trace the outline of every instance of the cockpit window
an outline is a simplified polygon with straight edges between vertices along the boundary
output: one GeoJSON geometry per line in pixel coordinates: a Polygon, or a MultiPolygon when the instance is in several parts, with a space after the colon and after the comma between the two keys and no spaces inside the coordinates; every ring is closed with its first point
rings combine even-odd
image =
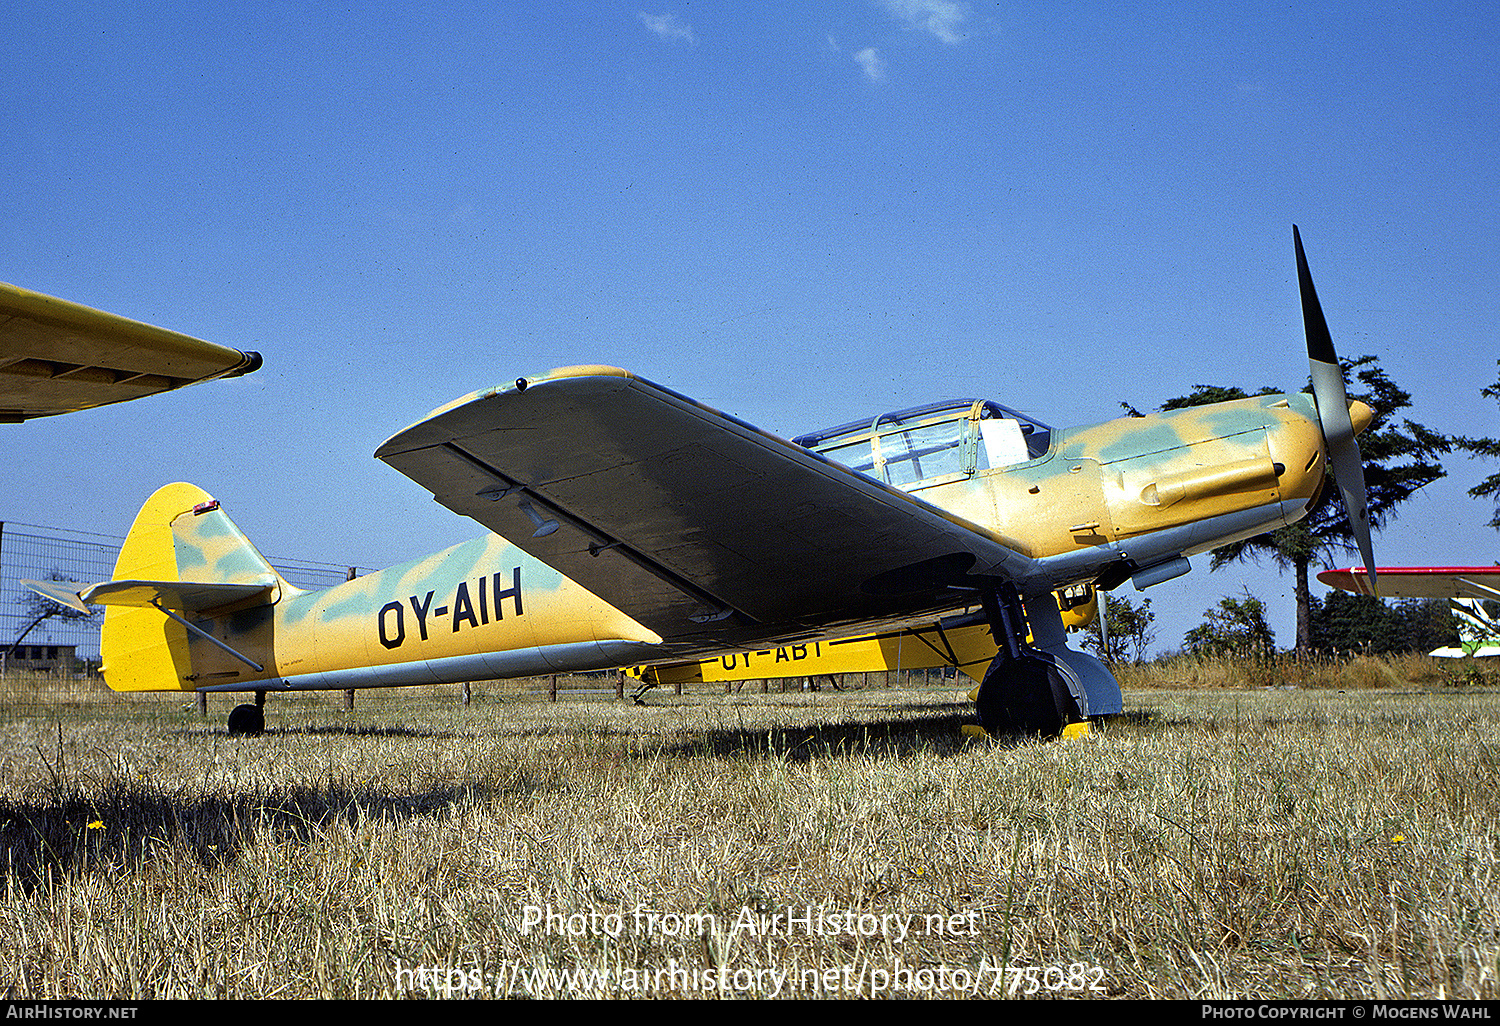
{"type": "Polygon", "coordinates": [[[908,489],[920,483],[953,476],[972,476],[980,470],[1023,462],[1046,455],[1051,428],[996,403],[979,400],[960,400],[878,416],[871,422],[850,424],[798,437],[795,442],[841,464],[899,488],[908,489]]]}

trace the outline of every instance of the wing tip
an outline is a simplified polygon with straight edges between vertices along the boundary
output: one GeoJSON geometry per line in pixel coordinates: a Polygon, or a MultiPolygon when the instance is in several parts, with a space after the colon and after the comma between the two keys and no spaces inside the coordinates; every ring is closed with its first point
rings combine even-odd
{"type": "Polygon", "coordinates": [[[1376,579],[1379,573],[1385,572],[1377,568],[1368,570],[1364,565],[1348,568],[1322,571],[1317,576],[1317,580],[1326,586],[1340,590],[1357,594],[1378,597],[1376,579]]]}
{"type": "Polygon", "coordinates": [[[520,393],[549,382],[587,378],[618,378],[632,380],[641,380],[634,373],[617,367],[600,365],[575,365],[557,368],[539,374],[520,377],[504,384],[483,388],[459,397],[436,408],[391,436],[375,450],[375,458],[384,460],[387,456],[431,443],[420,435],[423,425],[464,406],[490,399],[503,394],[520,393]]]}

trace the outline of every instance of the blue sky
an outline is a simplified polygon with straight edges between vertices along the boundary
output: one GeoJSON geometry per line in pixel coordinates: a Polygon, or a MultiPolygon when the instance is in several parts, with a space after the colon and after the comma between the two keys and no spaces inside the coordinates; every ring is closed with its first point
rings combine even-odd
{"type": "MultiPolygon", "coordinates": [[[[0,279],[266,356],[252,377],[5,430],[8,473],[0,519],[122,533],[157,484],[188,479],[212,492],[266,553],[377,568],[477,533],[370,454],[390,434],[458,395],[556,365],[615,363],[784,436],[954,395],[991,397],[1061,427],[1113,418],[1122,399],[1146,409],[1204,382],[1301,389],[1307,377],[1289,226],[1299,223],[1336,344],[1346,357],[1371,353],[1414,398],[1413,418],[1444,433],[1500,434],[1500,408],[1478,392],[1497,378],[1500,262],[1500,15],[1492,4],[1151,5],[847,0],[780,4],[13,4],[1,67],[0,279]]],[[[1500,542],[1466,489],[1497,468],[1454,457],[1449,477],[1412,502],[1375,543],[1383,563],[1492,563],[1500,542]]],[[[1151,589],[1163,649],[1174,646],[1210,604],[1247,586],[1271,605],[1280,641],[1292,643],[1291,579],[1251,568],[1208,573],[1202,556],[1190,577],[1151,589]]]]}

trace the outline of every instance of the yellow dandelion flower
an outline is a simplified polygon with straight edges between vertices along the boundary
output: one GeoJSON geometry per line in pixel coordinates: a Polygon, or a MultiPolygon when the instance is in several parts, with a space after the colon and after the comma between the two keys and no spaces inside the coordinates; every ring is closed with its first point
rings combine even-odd
{"type": "Polygon", "coordinates": [[[1391,839],[1392,843],[1402,843],[1405,839],[1403,834],[1395,834],[1391,839]]]}
{"type": "Polygon", "coordinates": [[[103,829],[104,827],[102,820],[96,820],[87,824],[87,829],[93,830],[94,829],[103,829]]]}

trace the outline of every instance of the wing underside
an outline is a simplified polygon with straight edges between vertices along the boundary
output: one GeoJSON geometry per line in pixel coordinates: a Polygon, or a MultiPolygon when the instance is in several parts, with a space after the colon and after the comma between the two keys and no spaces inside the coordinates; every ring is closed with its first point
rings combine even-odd
{"type": "Polygon", "coordinates": [[[91,408],[171,390],[194,382],[249,373],[260,366],[260,356],[211,343],[0,282],[0,422],[13,422],[91,408]]]}
{"type": "Polygon", "coordinates": [[[990,533],[905,494],[621,370],[593,367],[568,369],[464,398],[394,436],[375,455],[432,491],[438,502],[502,535],[666,638],[795,635],[846,625],[890,621],[963,604],[977,573],[1021,580],[1035,563],[990,533]]]}

